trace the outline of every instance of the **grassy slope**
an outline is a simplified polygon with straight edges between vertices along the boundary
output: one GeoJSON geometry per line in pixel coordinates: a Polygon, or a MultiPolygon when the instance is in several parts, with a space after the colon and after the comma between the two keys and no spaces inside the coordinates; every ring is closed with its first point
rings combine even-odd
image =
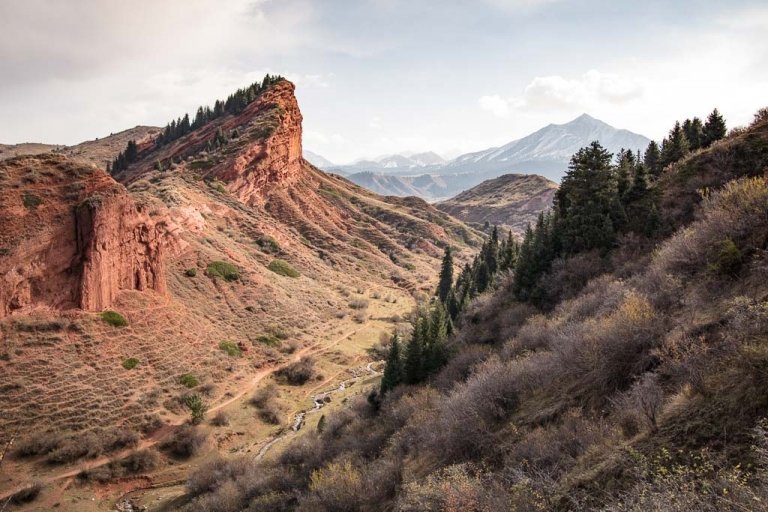
{"type": "Polygon", "coordinates": [[[272,463],[246,463],[230,468],[237,487],[226,485],[207,468],[194,475],[189,487],[198,505],[211,510],[243,509],[246,505],[303,510],[707,510],[758,510],[768,506],[766,417],[768,413],[768,289],[765,253],[768,241],[768,123],[763,123],[690,157],[668,170],[657,189],[671,236],[654,249],[629,239],[602,265],[585,265],[585,257],[558,266],[559,278],[579,282],[595,268],[608,269],[546,315],[510,300],[509,282],[478,300],[467,314],[454,344],[458,353],[430,387],[401,388],[387,398],[377,414],[362,399],[330,419],[322,434],[309,432],[272,463]],[[702,183],[718,191],[704,201],[692,192],[702,183]],[[739,252],[721,250],[728,238],[739,252]]]}

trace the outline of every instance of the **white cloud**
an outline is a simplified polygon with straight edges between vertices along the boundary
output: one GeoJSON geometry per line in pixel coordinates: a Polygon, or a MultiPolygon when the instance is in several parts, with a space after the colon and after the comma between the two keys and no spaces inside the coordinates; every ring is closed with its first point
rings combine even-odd
{"type": "Polygon", "coordinates": [[[498,95],[489,95],[487,96],[482,96],[478,102],[481,109],[491,112],[494,115],[498,117],[507,117],[510,112],[510,102],[498,95]]]}
{"type": "Polygon", "coordinates": [[[482,96],[479,101],[480,107],[499,117],[507,117],[512,111],[521,109],[534,110],[590,110],[608,104],[621,105],[643,97],[645,87],[640,79],[611,73],[604,73],[597,70],[589,70],[580,77],[571,79],[558,75],[535,77],[526,87],[521,96],[504,98],[499,95],[482,96]]]}
{"type": "Polygon", "coordinates": [[[382,125],[381,122],[381,118],[378,116],[374,116],[370,121],[368,126],[372,129],[377,130],[381,129],[382,125]]]}

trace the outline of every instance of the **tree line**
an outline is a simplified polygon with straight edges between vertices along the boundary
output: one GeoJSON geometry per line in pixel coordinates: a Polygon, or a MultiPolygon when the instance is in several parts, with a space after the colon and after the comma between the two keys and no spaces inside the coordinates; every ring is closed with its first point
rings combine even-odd
{"type": "Polygon", "coordinates": [[[522,243],[518,243],[511,233],[500,241],[498,227],[494,227],[471,264],[467,262],[454,281],[454,262],[450,246],[445,248],[435,299],[431,306],[418,310],[413,320],[410,338],[404,346],[397,335],[392,339],[380,389],[382,394],[402,383],[413,384],[423,381],[443,365],[447,359],[446,339],[460,315],[473,298],[492,287],[500,275],[513,274],[512,292],[515,299],[541,307],[545,305],[540,280],[556,258],[573,256],[587,251],[599,251],[602,255],[617,246],[619,235],[632,232],[649,238],[656,235],[662,225],[651,187],[661,176],[666,167],[682,159],[692,151],[707,147],[726,136],[726,123],[716,108],[704,122],[695,117],[675,124],[661,144],[651,141],[643,154],[621,149],[616,157],[595,141],[572,156],[551,210],[540,214],[535,225],[527,227],[522,243]]]}
{"type": "MultiPolygon", "coordinates": [[[[193,120],[187,112],[181,117],[168,123],[160,134],[155,140],[156,147],[161,147],[180,138],[222,116],[239,114],[265,91],[275,84],[285,80],[283,76],[267,74],[262,81],[255,82],[247,87],[238,90],[232,94],[224,101],[216,100],[213,107],[205,106],[199,106],[193,120]]],[[[130,140],[125,150],[118,154],[114,161],[107,165],[107,172],[113,174],[124,170],[139,158],[135,140],[130,140]]],[[[222,145],[223,136],[218,133],[211,142],[212,145],[222,145]]]]}

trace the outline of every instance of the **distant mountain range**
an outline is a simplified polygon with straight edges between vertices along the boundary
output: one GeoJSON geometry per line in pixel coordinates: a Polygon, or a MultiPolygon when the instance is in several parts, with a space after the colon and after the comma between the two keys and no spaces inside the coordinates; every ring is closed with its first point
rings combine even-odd
{"type": "MultiPolygon", "coordinates": [[[[621,148],[644,151],[650,140],[644,136],[622,129],[618,129],[585,113],[570,122],[563,124],[551,124],[525,137],[513,141],[503,146],[465,154],[446,162],[438,155],[432,152],[410,155],[391,155],[371,160],[362,160],[349,165],[314,164],[324,170],[344,175],[357,184],[384,195],[416,195],[430,201],[446,199],[464,191],[484,181],[512,172],[541,175],[558,183],[566,171],[571,156],[581,148],[596,140],[613,153],[617,153],[621,148]]],[[[316,162],[328,161],[320,156],[316,162]]],[[[316,163],[308,155],[309,162],[316,163]]]]}

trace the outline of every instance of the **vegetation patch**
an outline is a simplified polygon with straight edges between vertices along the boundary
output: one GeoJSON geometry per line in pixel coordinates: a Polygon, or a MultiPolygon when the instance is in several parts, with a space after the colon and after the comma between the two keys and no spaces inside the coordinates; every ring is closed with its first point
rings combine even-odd
{"type": "Polygon", "coordinates": [[[220,341],[219,348],[229,356],[234,357],[242,357],[242,351],[237,344],[231,341],[220,341]]]}
{"type": "Polygon", "coordinates": [[[195,268],[190,268],[185,271],[185,275],[188,277],[196,277],[197,273],[197,269],[195,268]]]}
{"type": "Polygon", "coordinates": [[[274,253],[278,253],[281,249],[279,244],[273,237],[269,236],[262,236],[256,240],[256,244],[261,248],[266,251],[274,253]]]}
{"type": "Polygon", "coordinates": [[[188,373],[180,376],[179,381],[180,383],[188,388],[192,388],[198,385],[199,383],[198,379],[193,375],[188,373]]]}
{"type": "Polygon", "coordinates": [[[237,267],[230,263],[222,261],[213,261],[208,264],[207,269],[207,276],[214,278],[221,278],[231,282],[239,279],[240,275],[239,270],[237,267]]]}
{"type": "Polygon", "coordinates": [[[280,346],[280,339],[276,336],[272,334],[265,334],[257,337],[256,342],[269,346],[280,346]]]}
{"type": "Polygon", "coordinates": [[[139,359],[131,357],[123,361],[122,365],[124,368],[129,370],[134,368],[139,365],[140,362],[139,359]]]}
{"type": "Polygon", "coordinates": [[[120,314],[114,311],[109,310],[101,313],[100,318],[105,322],[115,327],[124,327],[128,325],[128,322],[126,318],[120,314]]]}
{"type": "Polygon", "coordinates": [[[298,278],[301,274],[289,264],[285,261],[280,259],[275,259],[269,264],[268,269],[277,274],[287,277],[294,278],[298,278]]]}
{"type": "Polygon", "coordinates": [[[25,193],[22,199],[23,205],[28,209],[35,209],[43,203],[43,199],[38,196],[29,193],[25,193]]]}

